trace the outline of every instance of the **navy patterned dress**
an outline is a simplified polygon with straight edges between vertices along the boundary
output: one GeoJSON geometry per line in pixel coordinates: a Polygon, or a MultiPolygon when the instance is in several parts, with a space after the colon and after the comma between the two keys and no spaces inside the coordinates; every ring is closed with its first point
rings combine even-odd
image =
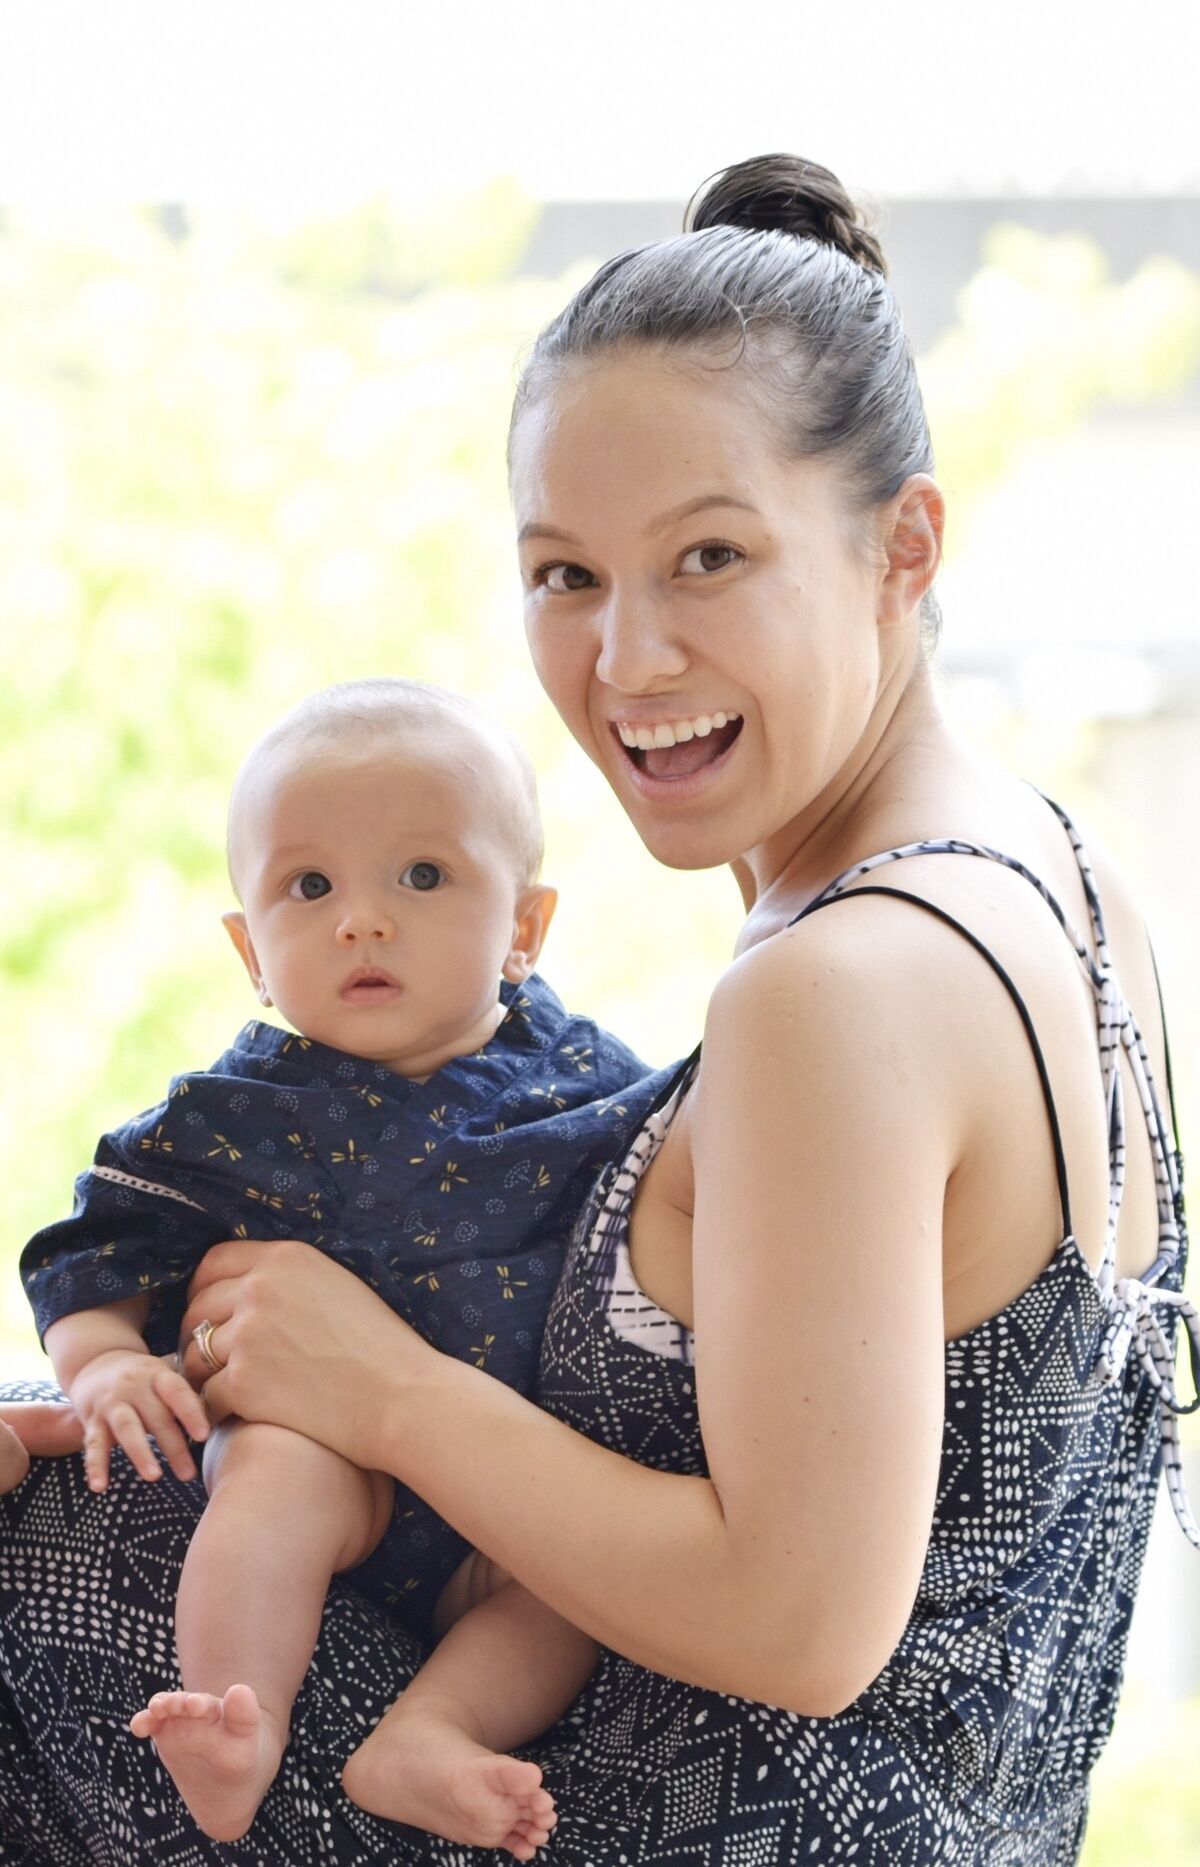
{"type": "MultiPolygon", "coordinates": [[[[567,1867],[1061,1867],[1077,1861],[1086,1812],[1088,1774],[1111,1726],[1132,1606],[1164,1454],[1175,1509],[1189,1538],[1200,1542],[1180,1484],[1172,1345],[1178,1317],[1200,1347],[1200,1324],[1180,1290],[1185,1249],[1178,1155],[1137,1031],[1113,975],[1090,871],[1072,831],[1092,909],[1092,943],[1084,943],[1034,876],[1093,986],[1111,1130],[1111,1211],[1104,1261],[1094,1274],[1073,1238],[1058,1124],[1035,1033],[1010,981],[1040,1067],[1059,1165],[1064,1237],[1045,1270],[1001,1312],[945,1347],[946,1412],[940,1480],[926,1561],[911,1619],[883,1672],[845,1713],[817,1720],[670,1680],[606,1650],[570,1718],[532,1747],[559,1802],[561,1821],[541,1859],[567,1867]],[[1117,1279],[1113,1259],[1125,1156],[1120,1050],[1125,1050],[1155,1155],[1159,1218],[1159,1255],[1141,1279],[1117,1279]]],[[[0,1601],[4,1704],[0,1704],[0,1859],[57,1867],[86,1863],[305,1867],[309,1861],[420,1867],[502,1867],[507,1855],[458,1847],[363,1815],[336,1788],[341,1761],[410,1675],[419,1652],[375,1606],[335,1583],[282,1770],[248,1838],[230,1847],[207,1842],[191,1827],[152,1752],[124,1735],[124,1718],[172,1669],[170,1607],[178,1565],[198,1506],[193,1487],[122,1480],[106,1500],[86,1496],[76,1460],[42,1461],[4,1504],[0,1601]]],[[[632,1284],[624,1242],[630,1202],[690,1080],[689,1064],[588,1199],[550,1310],[542,1352],[539,1395],[550,1410],[609,1447],[664,1471],[704,1473],[691,1337],[632,1284]]],[[[829,909],[884,864],[933,851],[1021,865],[975,845],[936,842],[883,853],[832,884],[808,911],[829,909]]],[[[918,896],[883,890],[947,919],[918,896]]]]}

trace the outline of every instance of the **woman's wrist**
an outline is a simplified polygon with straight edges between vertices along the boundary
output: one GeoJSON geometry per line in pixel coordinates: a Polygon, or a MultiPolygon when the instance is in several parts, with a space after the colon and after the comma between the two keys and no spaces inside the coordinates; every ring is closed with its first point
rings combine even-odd
{"type": "Polygon", "coordinates": [[[418,1491],[422,1467],[439,1459],[439,1445],[461,1402],[463,1391],[461,1376],[475,1372],[453,1357],[440,1352],[418,1337],[407,1342],[404,1355],[389,1361],[380,1372],[380,1381],[364,1398],[361,1432],[369,1457],[362,1451],[352,1455],[357,1463],[384,1472],[418,1491]]]}

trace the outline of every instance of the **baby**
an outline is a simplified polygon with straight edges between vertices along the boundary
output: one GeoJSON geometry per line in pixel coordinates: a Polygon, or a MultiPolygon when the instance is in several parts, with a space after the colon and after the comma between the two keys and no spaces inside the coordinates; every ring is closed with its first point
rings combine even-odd
{"type": "MultiPolygon", "coordinates": [[[[425,1667],[344,1768],[346,1793],[373,1813],[529,1861],[556,1820],[537,1765],[502,1754],[553,1724],[577,1694],[596,1660],[594,1644],[466,1545],[406,1491],[287,1430],[229,1419],[210,1432],[203,1405],[168,1357],[195,1263],[224,1236],[303,1237],[349,1265],[436,1344],[528,1391],[560,1251],[595,1167],[618,1153],[662,1083],[612,1038],[566,1013],[534,971],[557,897],[537,879],[542,843],[532,773],[518,746],[456,695],[408,681],[336,686],[299,705],[257,744],[236,780],[229,813],[229,867],[242,908],[224,919],[262,1004],[276,1005],[299,1035],[254,1023],[212,1070],[176,1079],[166,1102],[102,1141],[71,1218],[36,1235],[21,1259],[27,1288],[59,1380],[84,1422],[89,1483],[106,1488],[111,1450],[120,1445],[145,1480],[162,1476],[150,1435],[177,1478],[196,1477],[185,1434],[202,1441],[208,1502],[184,1561],[175,1619],[183,1690],[156,1693],[129,1728],[153,1741],[199,1827],[221,1842],[244,1835],[281,1763],[294,1698],[311,1657],[331,1576],[376,1559],[388,1601],[410,1611],[425,1589],[439,1642],[425,1667]]],[[[201,1327],[200,1355],[218,1365],[201,1327]]]]}

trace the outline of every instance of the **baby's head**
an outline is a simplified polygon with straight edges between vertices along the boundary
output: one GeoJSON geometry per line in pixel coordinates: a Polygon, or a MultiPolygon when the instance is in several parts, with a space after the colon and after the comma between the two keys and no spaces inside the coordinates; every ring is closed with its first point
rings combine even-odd
{"type": "Polygon", "coordinates": [[[228,835],[229,872],[242,909],[223,918],[263,1004],[274,1004],[302,1035],[418,1079],[489,1041],[503,1016],[498,982],[524,980],[535,967],[557,898],[537,882],[543,843],[532,768],[516,742],[456,693],[414,681],[382,679],[346,683],[320,691],[294,708],[256,743],[238,774],[231,796],[228,835]]]}

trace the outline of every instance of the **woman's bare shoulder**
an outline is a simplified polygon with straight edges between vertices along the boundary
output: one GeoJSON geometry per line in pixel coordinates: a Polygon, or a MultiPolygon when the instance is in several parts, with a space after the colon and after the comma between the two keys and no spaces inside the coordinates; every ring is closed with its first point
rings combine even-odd
{"type": "MultiPolygon", "coordinates": [[[[962,1072],[956,1065],[953,1020],[930,1016],[931,1007],[943,1010],[961,994],[964,1004],[975,987],[971,950],[933,917],[903,902],[852,892],[838,902],[806,916],[741,954],[720,978],[710,1000],[705,1032],[703,1073],[749,1053],[762,1082],[806,1075],[819,1063],[826,1094],[852,1093],[885,1054],[902,1055],[931,1089],[941,1081],[952,1099],[961,1094],[962,1072]]],[[[902,1094],[908,1070],[886,1076],[902,1094]]]]}

